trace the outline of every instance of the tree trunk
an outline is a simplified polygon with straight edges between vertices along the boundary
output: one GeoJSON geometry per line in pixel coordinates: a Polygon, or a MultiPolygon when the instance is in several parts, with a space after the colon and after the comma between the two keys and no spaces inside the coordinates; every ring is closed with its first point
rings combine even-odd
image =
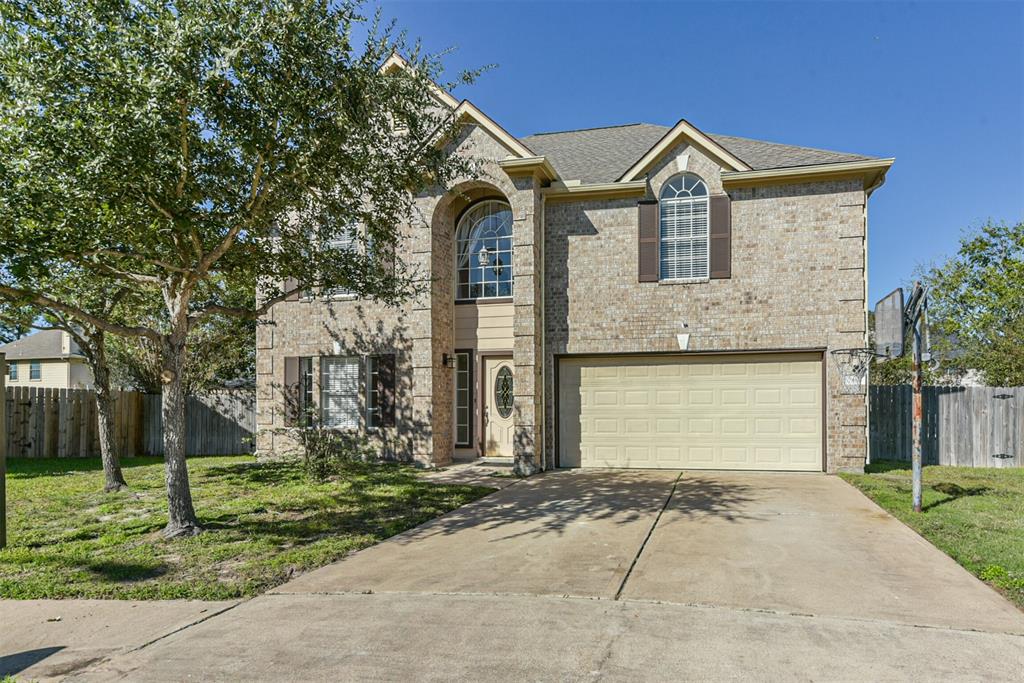
{"type": "Polygon", "coordinates": [[[93,372],[98,421],[101,456],[105,478],[104,492],[113,492],[128,489],[121,470],[114,435],[113,399],[111,393],[109,371],[106,361],[104,332],[99,331],[92,336],[93,348],[93,372]]]}
{"type": "Polygon", "coordinates": [[[182,377],[185,355],[185,341],[186,333],[167,334],[162,341],[162,379],[163,385],[161,406],[162,414],[163,439],[169,519],[168,524],[163,533],[166,538],[195,535],[201,532],[193,505],[186,462],[186,449],[185,394],[182,377]]]}

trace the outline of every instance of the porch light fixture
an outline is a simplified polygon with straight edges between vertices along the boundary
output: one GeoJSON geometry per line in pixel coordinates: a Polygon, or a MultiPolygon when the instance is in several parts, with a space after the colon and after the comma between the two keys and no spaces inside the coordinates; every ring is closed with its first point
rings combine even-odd
{"type": "Polygon", "coordinates": [[[456,356],[453,354],[449,354],[446,352],[442,354],[442,366],[445,367],[454,369],[456,366],[456,356]]]}
{"type": "Polygon", "coordinates": [[[486,268],[490,262],[490,253],[485,244],[478,253],[478,259],[481,266],[486,268]]]}

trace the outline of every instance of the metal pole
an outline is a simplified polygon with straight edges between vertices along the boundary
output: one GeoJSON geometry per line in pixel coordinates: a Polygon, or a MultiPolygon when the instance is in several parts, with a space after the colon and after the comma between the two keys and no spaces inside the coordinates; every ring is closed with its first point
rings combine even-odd
{"type": "Polygon", "coordinates": [[[5,423],[6,395],[5,381],[7,374],[5,359],[5,354],[0,353],[0,549],[5,548],[7,543],[6,516],[6,452],[7,448],[5,423]]]}
{"type": "Polygon", "coordinates": [[[921,438],[923,409],[922,394],[923,375],[922,366],[922,339],[916,314],[912,321],[913,349],[912,370],[913,374],[912,383],[912,501],[914,512],[921,512],[922,506],[922,451],[921,438]]]}

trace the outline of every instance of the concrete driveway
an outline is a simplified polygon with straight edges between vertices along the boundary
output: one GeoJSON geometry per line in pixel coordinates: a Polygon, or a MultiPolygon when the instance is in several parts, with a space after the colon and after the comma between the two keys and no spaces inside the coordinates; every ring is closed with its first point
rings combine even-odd
{"type": "Polygon", "coordinates": [[[116,656],[78,673],[80,679],[171,680],[187,679],[334,680],[651,680],[740,677],[848,680],[934,678],[1016,680],[1024,667],[1024,614],[838,478],[819,475],[574,471],[550,473],[525,480],[422,526],[132,652],[116,656]]]}

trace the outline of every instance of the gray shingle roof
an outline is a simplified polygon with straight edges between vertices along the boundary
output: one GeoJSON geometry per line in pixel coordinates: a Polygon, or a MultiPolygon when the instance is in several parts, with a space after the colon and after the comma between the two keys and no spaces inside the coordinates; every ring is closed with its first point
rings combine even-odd
{"type": "MultiPolygon", "coordinates": [[[[59,330],[42,330],[0,346],[0,353],[5,353],[7,360],[58,359],[64,357],[62,350],[62,338],[63,332],[59,330]]],[[[72,355],[81,356],[77,346],[72,339],[71,344],[72,355]]]]}
{"type": "MultiPolygon", "coordinates": [[[[613,182],[638,160],[669,131],[669,127],[652,124],[639,123],[612,127],[536,134],[520,139],[536,154],[547,157],[563,180],[579,180],[586,183],[613,182]]],[[[714,134],[708,136],[756,170],[866,160],[873,157],[714,134]]]]}

